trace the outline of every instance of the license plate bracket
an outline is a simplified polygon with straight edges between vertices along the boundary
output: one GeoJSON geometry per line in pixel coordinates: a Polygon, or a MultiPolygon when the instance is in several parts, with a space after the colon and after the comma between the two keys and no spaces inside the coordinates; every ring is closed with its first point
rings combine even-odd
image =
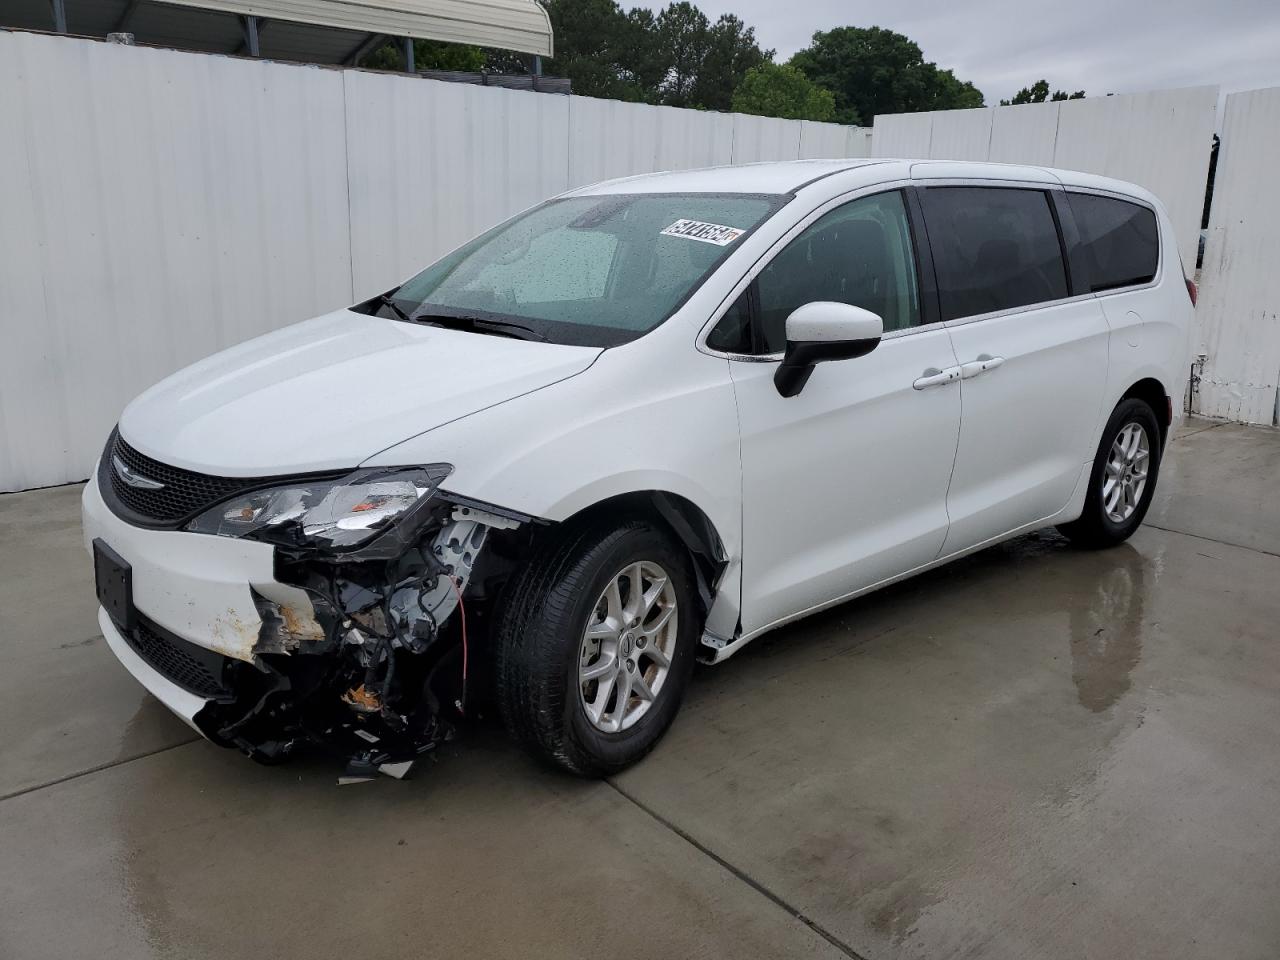
{"type": "Polygon", "coordinates": [[[99,602],[114,622],[127,633],[133,632],[137,614],[133,602],[131,565],[99,537],[93,540],[93,550],[96,592],[99,602]]]}

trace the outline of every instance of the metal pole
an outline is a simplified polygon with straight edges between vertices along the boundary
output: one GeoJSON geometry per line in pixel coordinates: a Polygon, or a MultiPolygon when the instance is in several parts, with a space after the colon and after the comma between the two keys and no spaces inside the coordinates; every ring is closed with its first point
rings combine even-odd
{"type": "Polygon", "coordinates": [[[533,61],[533,74],[536,76],[542,76],[542,59],[540,55],[535,55],[533,61]]]}
{"type": "Polygon", "coordinates": [[[413,38],[407,37],[403,39],[405,62],[405,70],[409,73],[415,73],[413,38]]]}
{"type": "Polygon", "coordinates": [[[258,17],[251,15],[247,15],[242,18],[242,22],[245,39],[245,45],[250,56],[255,58],[260,56],[258,23],[258,17]]]}
{"type": "Polygon", "coordinates": [[[51,0],[54,23],[56,32],[64,34],[68,32],[64,0],[51,0]]]}

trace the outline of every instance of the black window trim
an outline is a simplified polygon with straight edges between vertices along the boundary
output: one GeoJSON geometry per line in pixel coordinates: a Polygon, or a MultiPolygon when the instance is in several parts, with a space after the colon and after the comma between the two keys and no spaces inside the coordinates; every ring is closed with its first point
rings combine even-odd
{"type": "Polygon", "coordinates": [[[928,247],[923,218],[918,208],[919,202],[914,193],[917,183],[907,178],[865,185],[822,202],[797,221],[746,270],[700,330],[694,344],[698,351],[713,357],[741,362],[760,363],[780,362],[785,354],[781,351],[767,354],[754,353],[746,354],[723,351],[707,345],[707,339],[723,318],[744,294],[748,297],[748,307],[753,339],[758,326],[756,322],[759,300],[757,281],[759,275],[790,243],[821,218],[832,211],[855,201],[885,193],[902,192],[914,251],[922,322],[914,326],[885,332],[882,340],[894,339],[944,326],[938,311],[936,282],[933,271],[932,254],[928,247]],[[926,285],[932,296],[932,305],[925,299],[926,285]],[[928,262],[928,272],[923,271],[926,258],[928,262]]]}
{"type": "MultiPolygon", "coordinates": [[[[1152,279],[1141,283],[1128,284],[1095,291],[1088,291],[1087,295],[1097,298],[1151,288],[1160,284],[1163,280],[1166,262],[1165,251],[1165,239],[1159,212],[1151,203],[1142,198],[1112,190],[1096,187],[1066,184],[1062,186],[1063,198],[1063,205],[1066,209],[1074,227],[1074,215],[1070,210],[1068,194],[1092,195],[1120,201],[1144,208],[1151,212],[1156,221],[1157,263],[1152,279]]],[[[1083,278],[1086,288],[1088,288],[1087,269],[1083,278]]],[[[1077,230],[1077,243],[1079,235],[1077,230]]]]}

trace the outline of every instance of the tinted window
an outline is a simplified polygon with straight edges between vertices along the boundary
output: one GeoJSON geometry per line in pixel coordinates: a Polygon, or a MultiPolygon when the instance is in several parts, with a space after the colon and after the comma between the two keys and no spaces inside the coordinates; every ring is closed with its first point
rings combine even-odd
{"type": "Polygon", "coordinates": [[[478,237],[390,293],[402,313],[510,319],[553,341],[608,346],[632,339],[662,323],[739,244],[743,236],[780,206],[783,198],[751,195],[683,194],[638,194],[576,197],[550,201],[478,237]]]}
{"type": "Polygon", "coordinates": [[[1067,281],[1057,229],[1046,193],[1037,190],[975,187],[935,187],[920,191],[939,285],[942,317],[946,320],[1000,311],[1067,297],[1067,281]]]}
{"type": "Polygon", "coordinates": [[[757,352],[753,345],[751,323],[751,313],[749,305],[751,290],[744,291],[723,316],[708,336],[706,343],[712,349],[727,353],[750,354],[757,352]]]}
{"type": "Polygon", "coordinates": [[[1108,197],[1084,194],[1068,194],[1068,200],[1081,238],[1081,252],[1090,290],[1099,291],[1149,282],[1154,278],[1159,259],[1159,244],[1157,223],[1153,211],[1144,206],[1108,197]]]}
{"type": "Polygon", "coordinates": [[[920,313],[913,245],[902,193],[895,191],[857,199],[825,214],[785,247],[757,277],[750,336],[742,335],[746,297],[734,305],[708,338],[708,346],[730,352],[766,354],[782,352],[786,344],[785,323],[787,316],[801,305],[814,301],[837,301],[861,307],[881,316],[886,332],[919,324],[920,313]]]}

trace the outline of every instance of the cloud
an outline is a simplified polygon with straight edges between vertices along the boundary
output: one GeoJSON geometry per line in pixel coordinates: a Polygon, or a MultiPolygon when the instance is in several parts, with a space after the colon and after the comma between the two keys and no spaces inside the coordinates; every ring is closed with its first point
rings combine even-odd
{"type": "MultiPolygon", "coordinates": [[[[732,12],[754,28],[760,45],[775,48],[780,61],[806,45],[814,31],[844,25],[885,27],[904,34],[919,43],[926,57],[978,86],[990,105],[1043,76],[1055,89],[1085,90],[1091,95],[1217,83],[1226,91],[1280,85],[1280,4],[1273,0],[1145,0],[1078,0],[1049,4],[1000,0],[914,0],[865,0],[855,5],[843,0],[701,0],[693,0],[711,18],[732,12]]],[[[657,10],[664,4],[647,3],[657,10]]]]}

